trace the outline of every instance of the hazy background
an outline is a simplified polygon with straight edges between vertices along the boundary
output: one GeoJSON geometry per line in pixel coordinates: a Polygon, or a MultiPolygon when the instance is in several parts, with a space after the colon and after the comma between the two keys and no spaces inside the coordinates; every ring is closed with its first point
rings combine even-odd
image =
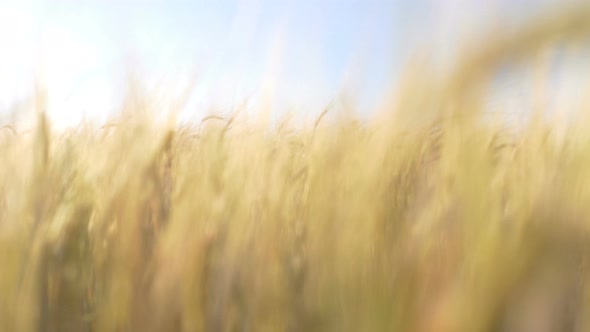
{"type": "Polygon", "coordinates": [[[529,15],[574,1],[495,0],[291,0],[139,1],[53,1],[0,1],[0,112],[8,113],[15,103],[31,94],[35,79],[46,87],[49,96],[48,113],[59,126],[75,123],[84,117],[102,120],[119,106],[126,76],[130,71],[138,75],[149,89],[156,89],[163,96],[176,96],[190,81],[195,85],[185,112],[185,118],[198,118],[209,112],[212,107],[229,108],[245,100],[273,96],[272,105],[279,113],[287,109],[317,114],[339,91],[355,91],[359,110],[368,113],[394,84],[401,67],[419,50],[428,49],[432,56],[444,62],[452,57],[457,41],[494,22],[506,28],[515,27],[529,15]]]}

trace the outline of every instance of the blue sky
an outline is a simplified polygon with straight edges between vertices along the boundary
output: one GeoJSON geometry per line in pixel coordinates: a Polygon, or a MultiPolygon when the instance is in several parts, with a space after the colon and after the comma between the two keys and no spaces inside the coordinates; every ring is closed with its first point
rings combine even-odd
{"type": "Polygon", "coordinates": [[[348,88],[357,92],[361,108],[371,109],[395,80],[395,75],[414,49],[425,44],[438,43],[440,52],[453,46],[451,36],[460,34],[465,26],[474,26],[498,9],[505,19],[515,21],[536,6],[552,1],[414,0],[182,0],[152,1],[148,0],[74,1],[0,1],[0,72],[0,107],[7,109],[12,101],[30,94],[34,76],[39,78],[49,90],[49,114],[59,123],[76,123],[83,115],[102,120],[115,108],[123,90],[121,84],[128,69],[136,70],[150,87],[159,84],[162,95],[174,96],[192,79],[195,84],[188,115],[198,117],[208,112],[210,106],[231,107],[244,99],[273,95],[277,109],[293,107],[302,112],[316,113],[339,92],[348,88]]]}
{"type": "Polygon", "coordinates": [[[4,80],[0,79],[0,104],[8,108],[13,98],[25,96],[30,91],[32,77],[39,77],[48,89],[50,114],[62,122],[77,121],[83,114],[101,118],[114,107],[122,90],[120,85],[130,64],[149,82],[166,86],[163,92],[172,95],[191,79],[195,79],[195,91],[192,99],[196,113],[205,114],[209,106],[231,107],[245,98],[252,98],[264,92],[274,96],[279,107],[292,106],[315,111],[327,103],[343,86],[347,80],[363,82],[365,100],[374,100],[378,91],[385,89],[393,63],[393,49],[395,5],[394,1],[274,1],[268,0],[166,1],[29,1],[0,3],[0,21],[4,22],[0,40],[7,52],[0,56],[0,70],[5,71],[4,80]]]}

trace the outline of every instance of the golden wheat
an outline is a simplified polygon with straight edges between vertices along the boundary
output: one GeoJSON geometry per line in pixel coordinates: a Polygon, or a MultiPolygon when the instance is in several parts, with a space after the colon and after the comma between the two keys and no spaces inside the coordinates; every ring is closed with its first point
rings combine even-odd
{"type": "Polygon", "coordinates": [[[479,90],[504,60],[533,58],[540,49],[557,38],[574,41],[590,34],[590,6],[543,18],[513,34],[496,36],[464,53],[455,70],[439,83],[427,82],[410,68],[396,104],[376,121],[361,122],[349,117],[330,118],[327,107],[311,126],[293,129],[287,117],[275,130],[262,121],[211,115],[192,127],[158,123],[145,112],[147,102],[136,92],[131,95],[123,116],[102,127],[81,126],[63,134],[52,131],[44,113],[43,93],[37,100],[39,119],[33,138],[5,125],[0,140],[0,331],[516,331],[584,331],[590,329],[589,245],[590,227],[590,142],[583,114],[563,140],[557,140],[553,127],[537,117],[522,130],[510,132],[495,122],[483,124],[479,90]]]}

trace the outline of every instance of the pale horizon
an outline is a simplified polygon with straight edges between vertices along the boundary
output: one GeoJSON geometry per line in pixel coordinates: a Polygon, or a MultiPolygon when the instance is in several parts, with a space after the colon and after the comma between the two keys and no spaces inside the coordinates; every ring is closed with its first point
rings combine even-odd
{"type": "Polygon", "coordinates": [[[470,15],[472,22],[466,20],[461,24],[478,26],[474,16],[458,9],[475,8],[483,18],[494,11],[504,13],[507,20],[515,21],[528,5],[552,1],[490,2],[486,11],[477,0],[417,1],[409,3],[401,0],[377,1],[266,1],[262,0],[173,1],[38,1],[0,2],[0,42],[4,47],[0,59],[0,107],[5,114],[16,102],[33,94],[35,83],[46,87],[48,97],[47,113],[57,125],[74,125],[84,117],[103,121],[118,109],[126,75],[130,69],[136,71],[148,87],[159,85],[161,94],[171,97],[179,94],[192,81],[194,85],[187,108],[187,118],[203,116],[213,107],[231,109],[245,100],[272,96],[276,110],[296,109],[300,112],[317,113],[341,92],[354,91],[359,109],[363,112],[374,109],[395,81],[395,76],[413,50],[433,42],[440,52],[453,47],[452,37],[459,34],[459,22],[470,15]]]}

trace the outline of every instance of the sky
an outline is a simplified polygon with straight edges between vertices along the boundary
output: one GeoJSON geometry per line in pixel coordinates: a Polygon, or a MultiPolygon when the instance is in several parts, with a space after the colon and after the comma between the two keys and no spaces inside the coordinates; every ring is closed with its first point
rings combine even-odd
{"type": "Polygon", "coordinates": [[[298,112],[317,113],[342,91],[354,91],[360,110],[371,110],[392,86],[399,71],[421,45],[435,44],[441,55],[453,48],[453,39],[495,14],[513,24],[535,8],[557,2],[546,0],[269,0],[124,0],[86,1],[82,0],[16,1],[0,0],[0,112],[8,112],[14,104],[30,95],[36,83],[47,89],[48,99],[47,112],[57,125],[74,124],[84,117],[103,121],[119,107],[128,73],[132,72],[156,95],[177,97],[188,85],[192,87],[186,114],[188,118],[203,117],[214,107],[230,109],[246,100],[272,96],[272,106],[279,110],[294,109],[298,112]]]}

